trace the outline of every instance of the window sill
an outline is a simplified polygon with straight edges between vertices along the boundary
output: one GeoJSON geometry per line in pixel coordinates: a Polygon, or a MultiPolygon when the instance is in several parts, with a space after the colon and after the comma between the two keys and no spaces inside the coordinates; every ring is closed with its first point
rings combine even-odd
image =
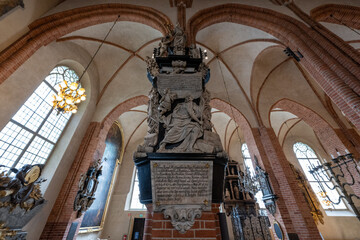
{"type": "Polygon", "coordinates": [[[356,217],[356,215],[352,212],[348,210],[325,210],[326,215],[330,217],[356,217]]]}

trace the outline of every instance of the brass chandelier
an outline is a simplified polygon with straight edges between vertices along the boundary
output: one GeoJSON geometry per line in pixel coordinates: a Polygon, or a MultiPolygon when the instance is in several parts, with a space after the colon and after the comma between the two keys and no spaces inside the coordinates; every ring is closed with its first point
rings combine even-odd
{"type": "Polygon", "coordinates": [[[85,89],[82,87],[80,82],[82,78],[87,70],[100,49],[113,28],[120,17],[119,15],[108,32],[89,62],[79,79],[75,82],[69,83],[65,80],[58,85],[59,89],[58,93],[55,95],[53,95],[53,99],[52,101],[53,107],[58,113],[76,113],[78,109],[78,104],[86,100],[85,89]]]}
{"type": "Polygon", "coordinates": [[[67,113],[71,112],[72,113],[76,113],[78,108],[77,104],[81,102],[86,100],[85,89],[81,87],[80,83],[80,79],[76,82],[69,83],[65,80],[61,83],[58,85],[60,89],[59,90],[57,94],[58,95],[53,95],[53,108],[57,110],[58,113],[67,113]]]}

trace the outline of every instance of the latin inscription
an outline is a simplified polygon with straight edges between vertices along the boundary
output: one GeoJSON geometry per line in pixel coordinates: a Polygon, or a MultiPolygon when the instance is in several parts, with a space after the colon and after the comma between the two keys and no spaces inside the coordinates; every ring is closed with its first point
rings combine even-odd
{"type": "Polygon", "coordinates": [[[212,162],[204,161],[161,161],[151,161],[153,194],[153,203],[158,205],[179,204],[204,204],[206,205],[211,204],[212,174],[212,162]]]}
{"type": "Polygon", "coordinates": [[[184,98],[189,95],[193,96],[195,98],[200,97],[202,92],[202,79],[201,75],[197,74],[178,74],[171,75],[165,74],[161,74],[157,77],[158,79],[157,84],[158,88],[158,90],[159,88],[161,95],[164,90],[169,89],[178,95],[178,98],[184,98]]]}

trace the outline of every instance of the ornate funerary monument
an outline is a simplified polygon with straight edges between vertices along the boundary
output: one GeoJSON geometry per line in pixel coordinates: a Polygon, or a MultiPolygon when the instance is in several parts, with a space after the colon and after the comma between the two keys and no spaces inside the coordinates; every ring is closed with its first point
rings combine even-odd
{"type": "Polygon", "coordinates": [[[19,169],[9,168],[0,164],[0,240],[15,240],[26,239],[27,233],[21,230],[42,208],[46,202],[40,190],[40,184],[46,180],[40,178],[41,172],[44,165],[40,164],[31,165],[26,164],[19,169]]]}
{"type": "MultiPolygon", "coordinates": [[[[235,240],[272,240],[269,228],[270,224],[268,217],[260,214],[257,206],[256,205],[256,201],[254,196],[259,189],[259,188],[255,182],[257,180],[251,176],[249,169],[244,170],[246,174],[240,169],[239,164],[235,161],[229,161],[226,171],[225,184],[225,188],[224,207],[228,216],[231,216],[231,220],[234,237],[235,240]]],[[[265,189],[262,186],[261,189],[265,189]]]]}
{"type": "Polygon", "coordinates": [[[155,238],[172,239],[181,234],[179,237],[198,238],[216,239],[220,234],[216,213],[223,198],[224,170],[228,160],[227,155],[223,150],[219,136],[212,131],[210,99],[210,95],[205,86],[210,77],[210,71],[203,61],[203,52],[194,46],[186,47],[186,35],[180,27],[176,27],[170,34],[162,39],[159,48],[154,49],[153,57],[147,59],[148,69],[148,77],[153,86],[150,92],[148,107],[148,131],[143,144],[139,146],[134,155],[134,160],[138,170],[140,193],[140,201],[148,207],[149,212],[145,229],[145,239],[155,238]]]}

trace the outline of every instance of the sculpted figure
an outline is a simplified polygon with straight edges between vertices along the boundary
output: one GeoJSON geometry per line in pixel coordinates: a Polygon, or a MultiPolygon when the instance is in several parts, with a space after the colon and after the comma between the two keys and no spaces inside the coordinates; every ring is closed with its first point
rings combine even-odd
{"type": "Polygon", "coordinates": [[[233,191],[234,190],[235,199],[240,200],[240,193],[239,189],[237,185],[234,185],[233,191]]]}
{"type": "Polygon", "coordinates": [[[186,35],[185,35],[183,30],[182,29],[179,25],[177,25],[174,31],[174,42],[173,40],[174,48],[174,54],[177,55],[184,55],[185,53],[186,35]]]}
{"type": "Polygon", "coordinates": [[[159,94],[155,88],[152,88],[149,94],[148,110],[148,115],[147,119],[148,127],[147,135],[145,136],[145,140],[144,147],[154,147],[157,143],[159,128],[159,109],[158,111],[159,102],[158,104],[159,98],[159,94]]]}
{"type": "Polygon", "coordinates": [[[170,151],[175,152],[194,152],[194,145],[197,139],[202,136],[203,132],[201,117],[201,112],[198,105],[195,104],[191,96],[187,96],[184,102],[180,103],[174,108],[173,113],[166,118],[164,122],[166,130],[165,136],[160,145],[158,152],[164,152],[167,150],[165,148],[167,144],[172,144],[181,142],[181,144],[170,151]]]}
{"type": "Polygon", "coordinates": [[[230,192],[228,188],[229,187],[226,187],[225,192],[225,199],[227,199],[225,200],[230,199],[230,192]]]}
{"type": "Polygon", "coordinates": [[[206,88],[202,95],[200,99],[200,105],[202,109],[203,115],[203,126],[204,130],[211,131],[213,125],[211,122],[211,107],[209,103],[210,101],[210,94],[208,90],[206,88]]]}
{"type": "Polygon", "coordinates": [[[159,102],[158,110],[160,114],[160,119],[163,123],[164,121],[164,114],[169,111],[171,110],[171,105],[173,101],[177,96],[174,92],[173,94],[169,89],[166,89],[162,97],[159,102]]]}
{"type": "Polygon", "coordinates": [[[160,57],[167,57],[169,55],[168,48],[170,44],[173,40],[173,36],[169,35],[166,35],[168,36],[162,38],[160,43],[159,44],[160,49],[159,56],[160,57]]]}
{"type": "Polygon", "coordinates": [[[192,44],[189,49],[190,55],[192,58],[200,58],[200,53],[199,49],[196,48],[195,45],[192,44]]]}
{"type": "MultiPolygon", "coordinates": [[[[43,164],[29,165],[27,164],[18,170],[16,169],[11,169],[12,172],[16,173],[15,177],[1,176],[0,181],[0,198],[10,196],[10,202],[15,206],[18,204],[22,204],[31,198],[30,194],[31,195],[34,189],[36,181],[39,179],[42,169],[44,165],[43,164]]],[[[40,204],[44,201],[43,199],[36,204],[40,204]]]]}
{"type": "Polygon", "coordinates": [[[150,76],[156,77],[159,73],[159,68],[155,60],[156,59],[151,58],[147,56],[145,60],[145,61],[147,65],[147,68],[148,72],[152,75],[150,76]]]}

